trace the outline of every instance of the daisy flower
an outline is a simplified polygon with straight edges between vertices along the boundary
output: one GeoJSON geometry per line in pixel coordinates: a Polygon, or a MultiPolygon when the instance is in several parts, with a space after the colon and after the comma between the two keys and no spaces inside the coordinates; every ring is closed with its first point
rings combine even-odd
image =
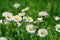
{"type": "Polygon", "coordinates": [[[2,15],[3,17],[7,17],[5,16],[10,12],[3,12],[2,15]]]}
{"type": "Polygon", "coordinates": [[[3,15],[7,21],[11,21],[13,16],[13,14],[9,12],[4,12],[3,15]]]}
{"type": "Polygon", "coordinates": [[[8,39],[4,37],[0,37],[0,40],[6,40],[8,39]]]}
{"type": "Polygon", "coordinates": [[[58,24],[56,26],[55,25],[56,31],[60,32],[60,24],[58,24]]]}
{"type": "Polygon", "coordinates": [[[17,22],[18,27],[22,26],[21,25],[21,23],[17,22]]]}
{"type": "Polygon", "coordinates": [[[28,33],[35,33],[36,31],[35,26],[31,24],[30,24],[26,26],[26,29],[28,33]]]}
{"type": "Polygon", "coordinates": [[[25,7],[27,8],[22,9],[22,12],[28,11],[29,9],[29,7],[25,7]]]}
{"type": "Polygon", "coordinates": [[[20,4],[18,3],[16,3],[12,6],[15,8],[19,8],[20,6],[20,4]]]}
{"type": "Polygon", "coordinates": [[[41,17],[42,18],[38,18],[36,19],[40,22],[43,22],[43,18],[41,17]]]}
{"type": "Polygon", "coordinates": [[[56,16],[54,16],[54,18],[56,21],[60,20],[60,17],[56,16]]]}
{"type": "Polygon", "coordinates": [[[48,31],[47,30],[43,28],[44,29],[39,29],[38,32],[38,36],[42,37],[46,37],[44,36],[48,35],[48,31]]]}
{"type": "Polygon", "coordinates": [[[23,11],[22,13],[18,13],[18,15],[22,17],[26,15],[25,14],[23,11]]]}
{"type": "Polygon", "coordinates": [[[4,20],[4,24],[10,24],[10,22],[6,20],[4,20]]]}
{"type": "Polygon", "coordinates": [[[0,19],[0,24],[3,23],[2,19],[1,21],[0,19]]]}
{"type": "Polygon", "coordinates": [[[45,15],[45,17],[50,15],[45,11],[40,11],[42,12],[39,12],[38,16],[40,16],[44,17],[45,15]]]}
{"type": "Polygon", "coordinates": [[[13,17],[12,20],[16,22],[18,22],[22,20],[22,17],[21,17],[17,15],[13,17]]]}
{"type": "Polygon", "coordinates": [[[33,18],[28,16],[29,17],[23,17],[23,19],[27,22],[33,22],[33,18]]]}

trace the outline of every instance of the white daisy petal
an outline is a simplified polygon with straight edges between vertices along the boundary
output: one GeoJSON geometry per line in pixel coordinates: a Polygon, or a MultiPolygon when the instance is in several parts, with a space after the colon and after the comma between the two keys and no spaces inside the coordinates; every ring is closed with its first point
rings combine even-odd
{"type": "Polygon", "coordinates": [[[22,21],[22,17],[21,17],[17,15],[12,18],[12,20],[16,22],[22,21]]]}
{"type": "Polygon", "coordinates": [[[3,15],[7,21],[11,21],[13,16],[13,14],[9,12],[5,12],[1,15],[3,15]]]}
{"type": "Polygon", "coordinates": [[[15,8],[19,8],[20,6],[20,4],[18,3],[16,3],[12,6],[15,8]]]}
{"type": "Polygon", "coordinates": [[[18,13],[18,15],[22,17],[26,15],[25,14],[23,11],[22,13],[18,13]]]}
{"type": "Polygon", "coordinates": [[[2,16],[6,17],[6,15],[10,12],[4,12],[3,11],[2,16]]]}
{"type": "Polygon", "coordinates": [[[8,39],[4,37],[0,37],[0,40],[6,40],[8,39]]]}
{"type": "Polygon", "coordinates": [[[60,32],[60,24],[58,24],[56,26],[55,25],[56,31],[60,32]]]}
{"type": "Polygon", "coordinates": [[[0,24],[3,23],[2,19],[1,21],[0,19],[0,24]]]}
{"type": "Polygon", "coordinates": [[[45,16],[45,17],[50,15],[45,11],[40,11],[42,12],[39,12],[38,16],[45,16]]]}
{"type": "Polygon", "coordinates": [[[36,31],[35,26],[30,24],[26,26],[26,29],[28,33],[35,33],[36,31]]]}
{"type": "Polygon", "coordinates": [[[43,29],[39,29],[38,32],[38,36],[42,37],[46,37],[44,36],[48,35],[48,31],[46,29],[42,28],[43,29]]]}
{"type": "Polygon", "coordinates": [[[4,20],[4,24],[10,24],[10,22],[6,20],[4,20]]]}
{"type": "Polygon", "coordinates": [[[22,26],[21,25],[21,23],[17,22],[18,27],[22,26]]]}
{"type": "Polygon", "coordinates": [[[25,7],[27,8],[22,9],[22,12],[28,11],[29,9],[29,7],[25,7]]]}
{"type": "Polygon", "coordinates": [[[27,22],[33,22],[33,18],[31,17],[23,17],[23,19],[27,22]]]}
{"type": "Polygon", "coordinates": [[[54,18],[56,21],[60,20],[60,17],[56,16],[54,16],[54,18]]]}
{"type": "Polygon", "coordinates": [[[40,22],[43,22],[43,18],[41,17],[42,18],[38,18],[36,19],[40,22]]]}

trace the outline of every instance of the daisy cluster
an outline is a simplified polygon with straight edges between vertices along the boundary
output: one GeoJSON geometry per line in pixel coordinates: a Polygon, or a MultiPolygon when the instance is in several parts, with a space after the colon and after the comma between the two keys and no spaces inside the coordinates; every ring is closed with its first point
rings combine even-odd
{"type": "MultiPolygon", "coordinates": [[[[16,15],[12,15],[14,14],[10,12],[3,12],[2,15],[5,19],[3,21],[1,18],[0,23],[0,24],[3,23],[4,24],[8,24],[12,21],[16,23],[17,23],[18,27],[22,26],[21,25],[21,21],[23,21],[29,24],[26,24],[26,31],[31,34],[33,34],[37,32],[37,35],[41,37],[44,37],[48,35],[48,30],[44,28],[41,28],[37,30],[36,26],[30,23],[44,22],[44,19],[48,16],[49,16],[48,12],[44,11],[40,11],[38,14],[38,17],[36,21],[34,21],[32,17],[28,16],[26,16],[26,13],[29,9],[29,7],[25,7],[27,8],[22,9],[22,11],[16,15]]],[[[56,30],[56,31],[60,32],[60,24],[58,24],[55,26],[56,30]]],[[[18,3],[16,3],[12,6],[15,8],[19,8],[20,6],[20,4],[18,3]]],[[[54,16],[54,18],[56,21],[60,20],[60,18],[58,16],[54,16]]],[[[0,40],[8,40],[4,37],[0,37],[0,40]]]]}

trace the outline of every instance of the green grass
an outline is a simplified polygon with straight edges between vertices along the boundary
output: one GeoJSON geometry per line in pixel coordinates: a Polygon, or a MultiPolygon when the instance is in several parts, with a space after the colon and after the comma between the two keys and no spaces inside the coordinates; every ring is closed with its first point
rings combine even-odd
{"type": "MultiPolygon", "coordinates": [[[[2,15],[2,13],[6,11],[11,12],[15,15],[19,13],[20,11],[21,13],[21,10],[27,6],[31,7],[30,8],[28,12],[27,13],[28,16],[30,16],[35,20],[36,20],[38,16],[38,12],[41,11],[47,11],[49,13],[49,17],[46,18],[44,23],[39,23],[39,26],[37,27],[42,28],[46,28],[48,30],[49,34],[45,37],[44,38],[40,37],[37,36],[37,31],[35,34],[31,34],[27,33],[27,31],[25,29],[25,24],[22,20],[22,26],[18,28],[17,26],[14,26],[14,23],[12,23],[9,25],[0,24],[0,36],[6,37],[8,40],[60,40],[60,33],[56,32],[55,27],[55,25],[60,23],[60,21],[58,21],[56,22],[53,18],[56,14],[56,16],[60,16],[60,0],[0,0],[0,19],[4,19],[2,15]],[[16,2],[21,4],[21,6],[17,9],[13,8],[13,4],[16,3],[16,2]]],[[[36,24],[35,24],[36,26],[38,25],[36,24]]],[[[38,30],[38,29],[37,28],[37,30],[38,30]]]]}

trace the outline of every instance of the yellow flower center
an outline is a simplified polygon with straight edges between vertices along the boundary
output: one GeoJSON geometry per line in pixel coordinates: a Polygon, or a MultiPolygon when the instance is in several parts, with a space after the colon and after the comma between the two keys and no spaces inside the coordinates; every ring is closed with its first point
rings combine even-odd
{"type": "Polygon", "coordinates": [[[30,21],[32,19],[29,17],[26,19],[30,21]]]}
{"type": "Polygon", "coordinates": [[[11,15],[7,15],[7,16],[10,20],[11,16],[11,15]]]}
{"type": "Polygon", "coordinates": [[[57,18],[56,16],[55,20],[59,20],[58,16],[57,18]]]}
{"type": "Polygon", "coordinates": [[[60,30],[60,26],[59,25],[58,30],[60,30]]]}
{"type": "Polygon", "coordinates": [[[33,27],[29,27],[29,31],[30,29],[31,31],[35,29],[33,27]]]}
{"type": "Polygon", "coordinates": [[[15,19],[18,20],[20,19],[16,16],[15,19]]]}
{"type": "Polygon", "coordinates": [[[24,11],[28,11],[29,8],[27,6],[24,10],[24,11]]]}
{"type": "Polygon", "coordinates": [[[23,16],[25,15],[21,13],[18,15],[23,16]]]}
{"type": "Polygon", "coordinates": [[[43,34],[41,35],[45,34],[45,31],[41,31],[40,34],[43,34]]]}

